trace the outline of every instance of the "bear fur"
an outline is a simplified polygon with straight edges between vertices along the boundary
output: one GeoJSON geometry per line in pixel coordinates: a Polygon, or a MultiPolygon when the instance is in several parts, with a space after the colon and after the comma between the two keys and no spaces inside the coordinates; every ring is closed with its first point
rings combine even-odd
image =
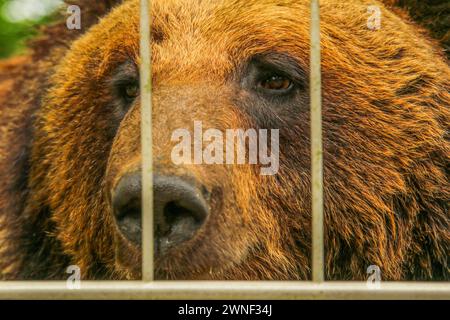
{"type": "MultiPolygon", "coordinates": [[[[309,115],[308,71],[309,67],[309,5],[307,0],[245,0],[215,1],[153,0],[152,13],[155,169],[166,174],[190,174],[211,192],[213,214],[197,240],[167,257],[157,257],[155,274],[161,279],[182,279],[305,280],[310,278],[311,233],[309,115]],[[252,166],[174,166],[170,161],[169,134],[178,128],[191,127],[193,118],[212,128],[280,128],[280,172],[274,176],[259,176],[252,166]],[[241,87],[240,77],[254,57],[271,58],[296,70],[299,83],[295,99],[275,103],[264,99],[241,87]]],[[[448,257],[450,243],[449,178],[450,68],[441,47],[420,28],[377,1],[355,0],[350,1],[324,0],[321,4],[322,38],[325,234],[325,273],[328,280],[365,280],[368,265],[381,267],[383,280],[449,280],[448,257]],[[382,9],[382,26],[380,30],[367,29],[367,7],[375,3],[382,9]]],[[[138,279],[139,275],[140,250],[120,240],[109,209],[107,190],[123,170],[141,161],[139,135],[140,114],[138,101],[124,114],[117,111],[114,95],[108,85],[118,66],[127,61],[139,65],[139,6],[136,0],[119,4],[113,1],[79,1],[83,14],[83,30],[67,30],[62,22],[46,28],[42,37],[32,44],[30,54],[0,64],[0,272],[3,279],[65,279],[68,265],[79,265],[84,279],[138,279]]]]}

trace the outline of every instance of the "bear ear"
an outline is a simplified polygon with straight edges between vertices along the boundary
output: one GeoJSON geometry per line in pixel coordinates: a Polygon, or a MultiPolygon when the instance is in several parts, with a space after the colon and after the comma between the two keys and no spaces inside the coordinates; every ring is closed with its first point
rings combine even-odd
{"type": "Polygon", "coordinates": [[[93,25],[98,24],[99,19],[107,14],[114,7],[121,4],[124,0],[99,0],[95,1],[89,0],[66,0],[65,2],[66,6],[63,6],[59,12],[56,23],[49,24],[41,28],[40,36],[32,39],[28,42],[28,46],[32,49],[34,59],[38,60],[50,54],[52,48],[63,45],[64,46],[69,47],[71,42],[87,31],[93,25]],[[66,9],[69,6],[75,5],[80,8],[80,29],[69,29],[66,24],[68,16],[66,9]]]}
{"type": "Polygon", "coordinates": [[[447,52],[447,55],[450,59],[450,25],[448,22],[448,12],[450,12],[450,2],[447,0],[438,0],[430,1],[432,4],[425,3],[428,1],[412,0],[382,0],[385,4],[392,8],[400,8],[409,18],[430,31],[431,36],[440,41],[441,44],[447,52]]]}

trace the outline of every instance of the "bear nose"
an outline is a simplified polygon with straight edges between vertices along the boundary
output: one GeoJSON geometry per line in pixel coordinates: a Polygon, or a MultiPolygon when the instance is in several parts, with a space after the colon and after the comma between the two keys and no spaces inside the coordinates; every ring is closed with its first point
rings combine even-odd
{"type": "MultiPolygon", "coordinates": [[[[167,250],[193,238],[204,223],[209,213],[209,208],[200,190],[193,184],[188,182],[181,178],[173,176],[155,176],[153,188],[154,192],[154,210],[155,252],[159,254],[163,253],[167,250]]],[[[141,196],[142,190],[141,175],[140,171],[124,175],[113,192],[112,203],[114,214],[118,228],[124,237],[138,246],[141,242],[141,196]]]]}

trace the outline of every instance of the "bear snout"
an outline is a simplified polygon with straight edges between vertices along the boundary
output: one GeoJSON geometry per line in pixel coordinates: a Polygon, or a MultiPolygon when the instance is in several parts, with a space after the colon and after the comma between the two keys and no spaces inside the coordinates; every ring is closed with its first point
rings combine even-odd
{"type": "MultiPolygon", "coordinates": [[[[194,238],[205,222],[209,214],[209,206],[203,194],[197,184],[190,179],[176,176],[155,175],[154,180],[154,219],[155,251],[156,255],[164,255],[172,248],[176,248],[194,238]]],[[[142,175],[139,171],[123,174],[112,193],[112,206],[116,224],[122,236],[136,246],[141,246],[141,218],[142,196],[142,175]]]]}

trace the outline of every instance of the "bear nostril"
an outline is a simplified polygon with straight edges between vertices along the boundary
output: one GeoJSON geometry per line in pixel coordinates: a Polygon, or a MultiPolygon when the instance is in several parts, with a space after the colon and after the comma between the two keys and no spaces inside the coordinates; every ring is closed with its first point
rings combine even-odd
{"type": "Polygon", "coordinates": [[[156,240],[157,244],[156,251],[161,253],[170,248],[180,244],[194,237],[197,232],[204,223],[209,212],[207,204],[201,192],[191,184],[177,177],[165,177],[159,176],[154,179],[155,215],[156,240]]]}
{"type": "Polygon", "coordinates": [[[131,209],[121,213],[119,218],[117,218],[117,222],[119,229],[124,236],[132,242],[136,244],[140,244],[141,240],[141,212],[140,208],[138,209],[131,209]]]}
{"type": "Polygon", "coordinates": [[[135,244],[140,244],[141,240],[141,176],[139,172],[133,172],[122,177],[113,193],[112,200],[112,205],[115,219],[118,227],[123,236],[135,244]]]}
{"type": "MultiPolygon", "coordinates": [[[[156,253],[163,253],[168,249],[176,246],[194,237],[197,232],[204,223],[207,217],[209,210],[203,195],[201,191],[193,185],[178,177],[154,176],[154,204],[155,248],[156,253]]],[[[121,234],[127,239],[137,245],[141,244],[141,175],[138,171],[122,177],[113,193],[112,202],[116,223],[121,234]]]]}
{"type": "Polygon", "coordinates": [[[157,224],[157,232],[158,238],[167,238],[166,241],[170,239],[170,242],[179,243],[188,240],[194,236],[196,232],[201,226],[206,216],[206,209],[199,208],[199,210],[190,209],[174,201],[170,201],[165,206],[163,210],[163,218],[160,224],[157,224]]]}

